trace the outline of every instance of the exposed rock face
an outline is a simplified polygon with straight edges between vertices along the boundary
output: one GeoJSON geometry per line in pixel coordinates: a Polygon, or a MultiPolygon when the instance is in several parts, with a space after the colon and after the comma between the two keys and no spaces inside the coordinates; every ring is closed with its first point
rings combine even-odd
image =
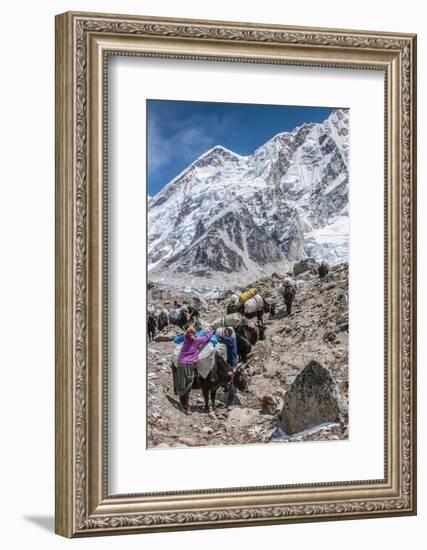
{"type": "Polygon", "coordinates": [[[288,434],[293,434],[326,422],[345,422],[347,414],[336,384],[329,370],[323,367],[319,362],[312,360],[296,378],[290,389],[285,395],[281,418],[284,429],[288,434]]]}
{"type": "Polygon", "coordinates": [[[190,246],[170,259],[166,263],[167,268],[175,267],[177,271],[187,273],[191,271],[197,275],[209,278],[212,271],[231,273],[250,268],[253,262],[260,266],[281,260],[283,255],[274,240],[270,239],[268,234],[263,227],[256,224],[247,208],[243,208],[240,213],[227,212],[210,225],[209,231],[196,237],[190,246]]]}

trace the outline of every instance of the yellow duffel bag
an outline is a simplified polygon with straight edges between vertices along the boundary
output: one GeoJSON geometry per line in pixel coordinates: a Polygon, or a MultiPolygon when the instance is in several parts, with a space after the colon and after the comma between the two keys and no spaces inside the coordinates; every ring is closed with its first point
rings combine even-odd
{"type": "Polygon", "coordinates": [[[256,288],[252,288],[246,291],[241,294],[239,299],[241,304],[243,304],[248,300],[254,297],[258,292],[256,288]]]}

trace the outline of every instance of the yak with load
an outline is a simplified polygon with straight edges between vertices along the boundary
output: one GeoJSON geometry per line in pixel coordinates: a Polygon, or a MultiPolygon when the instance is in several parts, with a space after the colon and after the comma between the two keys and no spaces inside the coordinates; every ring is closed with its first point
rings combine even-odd
{"type": "MultiPolygon", "coordinates": [[[[231,384],[240,391],[246,391],[248,388],[246,375],[243,367],[238,367],[234,369],[227,364],[226,359],[226,349],[224,345],[220,344],[214,346],[211,342],[204,346],[200,352],[193,384],[187,395],[191,392],[191,389],[201,389],[203,394],[205,405],[204,409],[207,414],[210,410],[209,403],[209,396],[211,401],[212,409],[215,410],[216,404],[216,394],[219,387],[231,384]]],[[[172,359],[172,368],[174,379],[178,363],[181,345],[175,347],[172,359]]]]}
{"type": "Polygon", "coordinates": [[[190,316],[188,312],[184,308],[180,307],[172,310],[169,315],[169,324],[178,326],[181,330],[185,330],[189,325],[190,320],[190,316]]]}
{"type": "Polygon", "coordinates": [[[241,295],[239,299],[235,299],[230,302],[227,307],[227,314],[239,313],[249,319],[255,318],[262,322],[264,313],[270,313],[271,316],[275,316],[276,304],[269,300],[263,300],[260,294],[256,292],[256,289],[252,289],[241,295]],[[255,290],[256,294],[252,294],[255,290]]]}

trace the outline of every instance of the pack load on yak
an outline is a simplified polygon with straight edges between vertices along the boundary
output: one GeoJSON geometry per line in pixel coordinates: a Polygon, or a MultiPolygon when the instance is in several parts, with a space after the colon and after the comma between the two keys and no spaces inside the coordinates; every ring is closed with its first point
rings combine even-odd
{"type": "MultiPolygon", "coordinates": [[[[177,344],[182,344],[184,340],[184,335],[176,335],[174,339],[174,343],[177,344]]],[[[213,344],[214,346],[218,344],[218,340],[216,335],[214,334],[210,337],[209,343],[213,344]]],[[[195,333],[196,338],[197,337],[204,336],[208,334],[208,331],[199,331],[195,333]]]]}
{"type": "MultiPolygon", "coordinates": [[[[208,343],[203,346],[199,352],[198,357],[198,361],[196,365],[198,375],[205,379],[206,379],[213,368],[215,363],[215,355],[217,351],[223,358],[225,362],[227,359],[227,350],[225,344],[220,344],[215,336],[213,336],[208,343]]],[[[172,356],[172,363],[174,367],[178,367],[184,336],[175,338],[175,344],[172,356]]]]}
{"type": "Polygon", "coordinates": [[[211,323],[211,329],[215,330],[220,327],[235,327],[241,324],[246,322],[243,316],[239,313],[231,313],[224,316],[219,317],[211,323]]]}
{"type": "Polygon", "coordinates": [[[235,305],[238,305],[240,301],[240,298],[238,294],[232,294],[230,297],[230,302],[235,305]]]}
{"type": "Polygon", "coordinates": [[[252,288],[240,294],[239,300],[241,304],[245,304],[245,302],[249,300],[259,293],[258,292],[256,288],[252,288]]]}
{"type": "Polygon", "coordinates": [[[169,320],[171,324],[172,323],[178,322],[182,315],[182,311],[179,307],[178,309],[174,309],[170,312],[169,316],[169,320]]]}
{"type": "Polygon", "coordinates": [[[249,314],[254,313],[263,309],[264,305],[263,299],[260,294],[256,293],[255,295],[244,302],[244,309],[246,314],[249,314]]]}

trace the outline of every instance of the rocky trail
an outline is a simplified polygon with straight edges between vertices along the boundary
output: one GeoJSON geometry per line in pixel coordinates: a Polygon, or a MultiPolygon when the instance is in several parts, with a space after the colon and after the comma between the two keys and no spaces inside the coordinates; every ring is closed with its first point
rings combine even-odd
{"type": "MultiPolygon", "coordinates": [[[[244,365],[248,376],[249,392],[237,393],[237,405],[229,411],[225,405],[226,396],[222,390],[218,390],[216,412],[204,413],[204,400],[200,390],[192,390],[190,400],[192,415],[183,415],[178,399],[174,394],[170,364],[174,344],[171,338],[181,332],[178,327],[170,326],[156,336],[158,341],[148,343],[147,387],[148,391],[147,418],[147,444],[149,448],[160,448],[282,442],[344,439],[348,437],[347,417],[339,423],[333,422],[319,425],[292,435],[285,434],[281,415],[286,394],[293,386],[295,379],[313,359],[325,367],[336,383],[336,391],[346,411],[348,401],[348,264],[341,264],[332,268],[323,280],[309,271],[296,276],[297,289],[291,317],[286,315],[283,299],[277,290],[282,278],[274,274],[253,283],[263,297],[273,299],[278,305],[274,318],[265,313],[265,340],[257,342],[244,365]]],[[[201,320],[208,324],[225,312],[228,297],[207,301],[201,311],[201,320]]],[[[168,290],[155,288],[151,290],[150,299],[156,305],[168,308],[174,299],[182,300],[183,296],[168,290]]]]}

